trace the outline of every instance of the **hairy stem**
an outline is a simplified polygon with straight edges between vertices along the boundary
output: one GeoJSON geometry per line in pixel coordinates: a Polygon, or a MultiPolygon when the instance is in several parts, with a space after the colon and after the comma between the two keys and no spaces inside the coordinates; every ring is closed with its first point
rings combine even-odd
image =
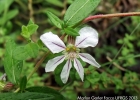
{"type": "Polygon", "coordinates": [[[82,23],[85,23],[92,20],[102,18],[107,18],[120,17],[133,16],[140,16],[140,12],[130,12],[126,13],[122,13],[108,14],[104,14],[106,15],[102,14],[91,16],[88,17],[83,20],[82,23]]]}

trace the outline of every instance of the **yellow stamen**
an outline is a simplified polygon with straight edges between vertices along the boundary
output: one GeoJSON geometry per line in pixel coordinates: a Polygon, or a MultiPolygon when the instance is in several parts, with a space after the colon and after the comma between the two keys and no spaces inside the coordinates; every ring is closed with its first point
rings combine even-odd
{"type": "Polygon", "coordinates": [[[77,48],[73,46],[73,50],[75,51],[76,49],[77,48]]]}
{"type": "Polygon", "coordinates": [[[67,47],[66,50],[67,51],[69,51],[71,49],[67,47]]]}

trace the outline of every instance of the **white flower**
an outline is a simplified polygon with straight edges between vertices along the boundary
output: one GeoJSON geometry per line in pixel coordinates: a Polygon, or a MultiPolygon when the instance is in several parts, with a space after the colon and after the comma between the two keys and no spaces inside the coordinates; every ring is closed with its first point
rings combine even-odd
{"type": "Polygon", "coordinates": [[[5,73],[1,76],[0,77],[0,81],[4,81],[5,83],[6,79],[6,73],[5,73]]]}
{"type": "Polygon", "coordinates": [[[48,32],[42,35],[41,36],[40,38],[45,45],[49,48],[52,53],[58,53],[62,51],[64,55],[59,56],[52,59],[47,62],[45,69],[46,72],[54,71],[56,67],[66,59],[67,61],[62,70],[61,74],[61,78],[63,83],[66,83],[68,79],[70,70],[72,66],[72,61],[74,64],[74,66],[80,77],[83,82],[84,74],[84,70],[81,63],[80,62],[77,58],[81,58],[83,61],[88,63],[99,68],[100,66],[90,54],[84,53],[79,53],[80,51],[79,47],[80,48],[85,48],[91,46],[91,47],[95,47],[97,45],[98,41],[98,35],[97,31],[90,27],[83,27],[79,32],[80,36],[78,36],[77,35],[74,46],[73,44],[68,44],[68,46],[66,47],[62,40],[56,35],[51,32],[48,32]]]}

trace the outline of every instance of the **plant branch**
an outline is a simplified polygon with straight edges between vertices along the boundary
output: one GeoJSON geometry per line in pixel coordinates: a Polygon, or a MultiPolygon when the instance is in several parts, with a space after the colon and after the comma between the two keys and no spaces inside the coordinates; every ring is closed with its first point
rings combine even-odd
{"type": "Polygon", "coordinates": [[[31,72],[27,78],[27,82],[31,77],[37,70],[45,59],[50,52],[47,52],[37,63],[35,66],[34,70],[31,72]]]}
{"type": "MultiPolygon", "coordinates": [[[[115,66],[119,69],[123,71],[127,71],[128,70],[124,68],[119,65],[115,62],[113,62],[114,67],[115,66]]],[[[112,60],[109,56],[105,57],[111,62],[112,60]]]]}
{"type": "Polygon", "coordinates": [[[65,13],[67,8],[67,0],[64,0],[63,4],[64,8],[63,6],[64,9],[61,11],[61,15],[62,17],[65,13]]]}
{"type": "MultiPolygon", "coordinates": [[[[37,63],[35,66],[34,70],[31,72],[27,78],[27,80],[28,82],[31,77],[37,70],[45,59],[46,57],[50,52],[47,52],[37,63]]],[[[15,93],[17,93],[20,89],[21,88],[17,88],[14,92],[15,93]]]]}
{"type": "Polygon", "coordinates": [[[28,4],[29,13],[29,17],[34,21],[33,13],[34,15],[34,13],[32,5],[32,0],[28,0],[29,3],[28,4]]]}
{"type": "Polygon", "coordinates": [[[59,91],[60,92],[61,92],[67,87],[73,83],[73,81],[70,82],[62,87],[59,91]]]}
{"type": "Polygon", "coordinates": [[[106,15],[102,14],[91,16],[88,17],[83,20],[82,23],[85,23],[92,20],[102,18],[107,18],[120,17],[133,16],[140,16],[140,12],[130,12],[126,13],[122,13],[108,14],[104,14],[106,15]]]}

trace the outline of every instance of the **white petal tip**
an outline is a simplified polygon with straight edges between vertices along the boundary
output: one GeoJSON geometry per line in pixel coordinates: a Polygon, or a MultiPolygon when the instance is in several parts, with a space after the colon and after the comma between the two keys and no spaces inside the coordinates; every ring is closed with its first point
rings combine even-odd
{"type": "Polygon", "coordinates": [[[45,67],[45,72],[52,72],[46,68],[45,67]]]}
{"type": "Polygon", "coordinates": [[[67,84],[65,83],[67,82],[63,81],[62,80],[63,84],[67,84]]]}
{"type": "Polygon", "coordinates": [[[99,68],[102,67],[100,66],[102,65],[99,65],[95,67],[99,68]]]}

